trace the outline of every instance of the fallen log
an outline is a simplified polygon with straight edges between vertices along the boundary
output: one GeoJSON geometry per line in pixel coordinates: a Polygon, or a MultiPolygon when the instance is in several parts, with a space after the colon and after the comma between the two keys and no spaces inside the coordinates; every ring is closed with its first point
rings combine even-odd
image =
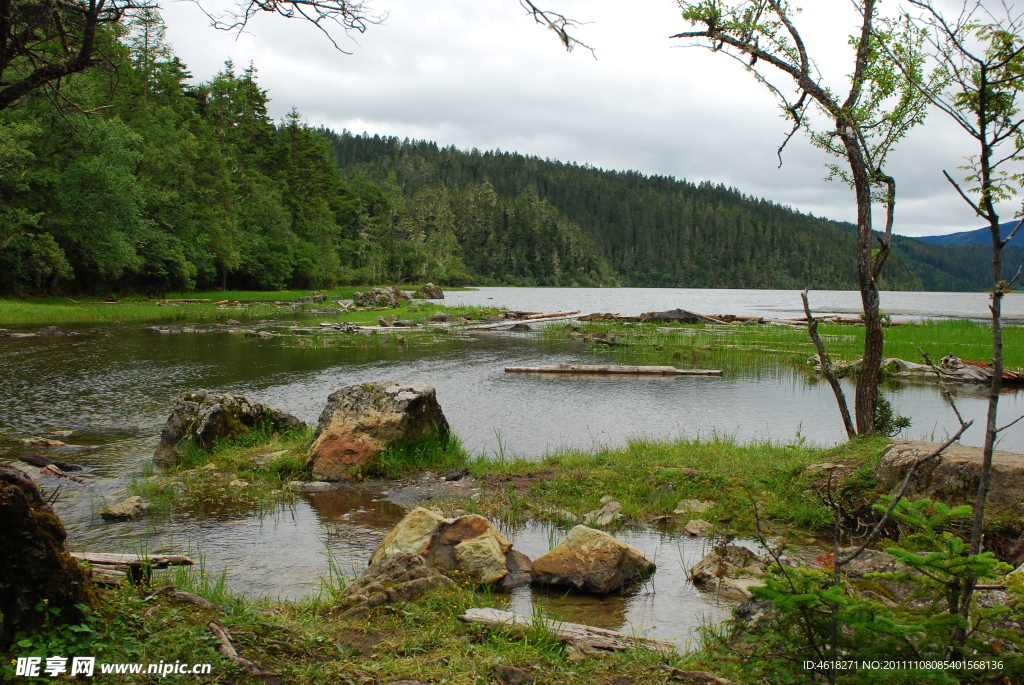
{"type": "Polygon", "coordinates": [[[574,314],[566,314],[568,315],[554,316],[546,318],[532,318],[510,319],[500,322],[475,325],[466,325],[463,330],[495,330],[529,322],[532,323],[538,323],[561,320],[574,319],[579,318],[574,314]]]}
{"type": "Polygon", "coordinates": [[[549,313],[544,313],[526,314],[522,316],[517,316],[517,320],[534,320],[552,318],[568,317],[568,316],[580,314],[580,310],[573,310],[569,311],[561,311],[549,313]]]}
{"type": "Polygon", "coordinates": [[[267,685],[277,685],[283,681],[283,675],[276,673],[263,672],[255,663],[240,656],[231,641],[230,634],[224,625],[216,621],[210,621],[208,625],[209,629],[218,639],[220,643],[217,650],[237,666],[252,676],[260,679],[267,685]]]}
{"type": "Polygon", "coordinates": [[[584,625],[546,619],[538,619],[491,608],[471,608],[459,617],[466,622],[500,627],[519,632],[532,630],[539,623],[546,627],[553,637],[563,642],[581,641],[594,648],[609,651],[625,650],[637,647],[659,650],[675,650],[676,646],[669,641],[640,637],[620,632],[584,625]]]}
{"type": "Polygon", "coordinates": [[[82,471],[83,467],[79,465],[73,464],[56,459],[32,453],[23,453],[18,456],[18,460],[40,467],[52,465],[63,471],[82,471]]]}
{"type": "Polygon", "coordinates": [[[162,569],[174,565],[193,565],[194,561],[184,555],[160,554],[141,555],[133,554],[83,552],[72,552],[71,556],[82,561],[86,561],[94,565],[106,565],[115,566],[119,565],[136,566],[148,565],[153,568],[162,569]]]}
{"type": "Polygon", "coordinates": [[[561,364],[552,366],[530,367],[506,367],[504,372],[513,373],[545,373],[568,374],[593,374],[597,375],[608,374],[641,375],[709,376],[722,376],[723,372],[719,370],[681,369],[670,366],[626,366],[604,365],[580,365],[561,364]]]}
{"type": "Polygon", "coordinates": [[[163,569],[173,565],[194,565],[193,560],[183,555],[152,554],[148,555],[83,552],[73,552],[69,555],[80,561],[88,561],[94,582],[105,584],[120,584],[126,577],[133,583],[148,582],[152,569],[163,569]]]}

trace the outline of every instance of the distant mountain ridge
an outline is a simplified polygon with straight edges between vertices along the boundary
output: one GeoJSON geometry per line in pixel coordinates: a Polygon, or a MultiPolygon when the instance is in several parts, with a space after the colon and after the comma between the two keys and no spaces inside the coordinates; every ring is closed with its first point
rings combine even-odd
{"type": "MultiPolygon", "coordinates": [[[[915,239],[930,244],[944,246],[967,245],[991,245],[991,232],[988,226],[977,230],[953,233],[944,235],[915,237],[915,239]]],[[[1005,239],[1012,229],[1018,224],[1020,220],[1012,220],[1000,225],[1001,237],[1005,239]]],[[[1013,237],[1008,246],[1024,247],[1024,228],[1021,228],[1013,237]]]]}

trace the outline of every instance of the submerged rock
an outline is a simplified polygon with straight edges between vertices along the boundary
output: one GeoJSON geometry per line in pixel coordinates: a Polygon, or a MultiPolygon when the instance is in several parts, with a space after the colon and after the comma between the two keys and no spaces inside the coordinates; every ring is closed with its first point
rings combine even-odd
{"type": "Polygon", "coordinates": [[[650,575],[655,571],[655,564],[644,557],[640,552],[604,532],[580,525],[571,530],[565,539],[546,554],[533,561],[532,576],[534,582],[549,585],[570,587],[578,591],[607,594],[650,575]]]}
{"type": "Polygon", "coordinates": [[[154,458],[157,462],[170,464],[176,463],[182,454],[182,449],[189,440],[200,449],[209,450],[216,439],[233,439],[255,428],[266,426],[275,431],[305,427],[303,423],[292,415],[259,403],[252,402],[243,396],[219,395],[200,390],[194,393],[185,393],[177,399],[175,407],[161,431],[161,441],[155,451],[154,458]]]}
{"type": "Polygon", "coordinates": [[[416,382],[401,384],[390,380],[345,387],[331,394],[319,420],[314,442],[310,449],[307,465],[314,480],[337,481],[352,479],[352,471],[372,464],[375,457],[392,443],[418,440],[428,437],[436,431],[443,440],[451,430],[436,397],[434,386],[416,382]]]}
{"type": "MultiPolygon", "coordinates": [[[[974,504],[983,461],[983,449],[954,444],[937,457],[918,467],[905,493],[910,500],[926,498],[952,505],[974,504]]],[[[1024,455],[995,450],[992,461],[991,484],[987,502],[988,512],[994,514],[1007,513],[1017,517],[1024,515],[1024,455]]],[[[893,440],[882,453],[874,473],[879,490],[891,490],[899,485],[914,462],[938,448],[941,443],[901,440],[893,440]]]]}
{"type": "Polygon", "coordinates": [[[58,326],[46,326],[37,331],[36,335],[41,336],[67,336],[72,335],[72,333],[58,326]]]}
{"type": "Polygon", "coordinates": [[[419,507],[411,512],[390,531],[371,556],[371,564],[401,553],[419,554],[424,558],[431,569],[444,573],[462,574],[481,584],[494,585],[499,589],[506,590],[529,583],[531,563],[527,556],[513,549],[511,542],[483,517],[473,514],[448,519],[436,512],[419,507]]]}

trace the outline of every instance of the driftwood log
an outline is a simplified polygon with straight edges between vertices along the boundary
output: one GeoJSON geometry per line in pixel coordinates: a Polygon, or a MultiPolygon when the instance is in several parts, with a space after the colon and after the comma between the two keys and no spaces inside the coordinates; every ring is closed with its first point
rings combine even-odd
{"type": "Polygon", "coordinates": [[[608,374],[680,376],[722,376],[723,372],[719,370],[681,369],[670,366],[632,366],[610,365],[579,365],[561,364],[557,365],[534,367],[506,367],[505,371],[509,373],[544,373],[567,374],[589,374],[604,375],[608,374]]]}
{"type": "MultiPolygon", "coordinates": [[[[584,625],[545,619],[535,619],[542,625],[558,640],[564,642],[582,642],[595,649],[610,651],[625,650],[638,647],[663,651],[676,649],[676,645],[669,641],[639,637],[620,632],[584,625]]],[[[476,623],[504,628],[515,631],[530,631],[537,625],[534,618],[492,608],[470,608],[459,618],[465,622],[476,623]]]]}
{"type": "Polygon", "coordinates": [[[283,681],[283,675],[276,673],[264,672],[253,662],[241,657],[232,643],[230,633],[224,625],[216,621],[210,621],[207,626],[220,642],[217,650],[237,666],[254,677],[258,678],[268,685],[280,685],[283,681]]]}
{"type": "Polygon", "coordinates": [[[70,553],[73,558],[89,563],[93,582],[98,584],[115,585],[122,583],[126,578],[135,583],[148,581],[152,569],[162,569],[175,565],[194,565],[193,560],[183,555],[154,554],[148,555],[83,552],[70,553]]]}

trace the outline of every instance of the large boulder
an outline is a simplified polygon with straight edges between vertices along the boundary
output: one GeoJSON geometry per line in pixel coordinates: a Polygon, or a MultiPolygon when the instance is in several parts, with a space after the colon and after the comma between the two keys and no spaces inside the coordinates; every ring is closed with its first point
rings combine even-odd
{"type": "Polygon", "coordinates": [[[356,579],[341,592],[340,599],[351,607],[342,615],[347,616],[364,616],[373,608],[380,605],[412,600],[434,588],[452,584],[451,580],[429,568],[422,556],[404,551],[374,562],[356,579]]]}
{"type": "Polygon", "coordinates": [[[753,552],[745,547],[734,545],[717,545],[690,570],[690,578],[694,584],[703,589],[715,592],[720,595],[740,599],[747,599],[751,597],[750,588],[765,584],[760,578],[765,569],[764,562],[753,552]]]}
{"type": "Polygon", "coordinates": [[[444,299],[444,294],[442,289],[432,283],[428,283],[413,294],[413,297],[420,299],[444,299]]]}
{"type": "Polygon", "coordinates": [[[655,564],[644,557],[640,552],[605,532],[579,525],[573,528],[562,542],[533,562],[532,575],[534,582],[546,585],[567,586],[576,590],[600,594],[611,593],[635,581],[644,579],[655,571],[655,564]]]}
{"type": "MultiPolygon", "coordinates": [[[[947,448],[941,455],[918,467],[908,486],[907,497],[911,499],[927,498],[953,506],[964,504],[974,504],[983,460],[983,450],[956,444],[947,448]]],[[[996,450],[992,457],[991,486],[988,496],[987,512],[994,514],[1005,513],[1018,517],[1024,516],[1024,455],[996,450]]],[[[891,490],[899,485],[914,462],[938,448],[940,443],[902,440],[892,440],[883,452],[875,469],[875,476],[878,487],[883,490],[891,490]]]]}
{"type": "Polygon", "coordinates": [[[88,572],[69,554],[65,544],[67,533],[59,517],[33,482],[19,469],[0,466],[0,547],[5,551],[0,557],[0,649],[7,651],[18,633],[29,634],[44,628],[44,623],[75,626],[86,620],[85,605],[92,605],[96,598],[88,572]],[[47,611],[37,610],[45,604],[47,611]]]}
{"type": "Polygon", "coordinates": [[[315,481],[336,481],[351,480],[355,471],[371,465],[377,455],[393,443],[414,441],[428,437],[435,431],[444,439],[451,429],[437,401],[435,388],[427,384],[415,382],[402,384],[391,381],[381,381],[344,387],[330,395],[320,418],[307,464],[315,481]]]}
{"type": "Polygon", "coordinates": [[[394,286],[386,288],[374,288],[367,292],[358,292],[354,293],[354,301],[356,305],[363,307],[385,307],[392,308],[400,306],[402,303],[410,301],[410,297],[402,290],[394,286]]]}
{"type": "Polygon", "coordinates": [[[420,554],[432,570],[448,574],[461,574],[480,584],[494,585],[499,589],[506,590],[530,583],[530,559],[512,548],[512,543],[485,518],[471,513],[451,520],[425,508],[416,508],[392,529],[372,554],[370,560],[372,565],[399,554],[420,554]]]}
{"type": "Polygon", "coordinates": [[[292,415],[256,402],[252,402],[243,396],[220,395],[201,390],[193,393],[185,393],[177,399],[175,407],[161,431],[161,440],[155,451],[154,458],[158,463],[175,464],[181,457],[183,447],[190,441],[200,449],[209,450],[217,439],[233,439],[256,428],[267,426],[274,431],[301,428],[306,425],[292,415]]]}

